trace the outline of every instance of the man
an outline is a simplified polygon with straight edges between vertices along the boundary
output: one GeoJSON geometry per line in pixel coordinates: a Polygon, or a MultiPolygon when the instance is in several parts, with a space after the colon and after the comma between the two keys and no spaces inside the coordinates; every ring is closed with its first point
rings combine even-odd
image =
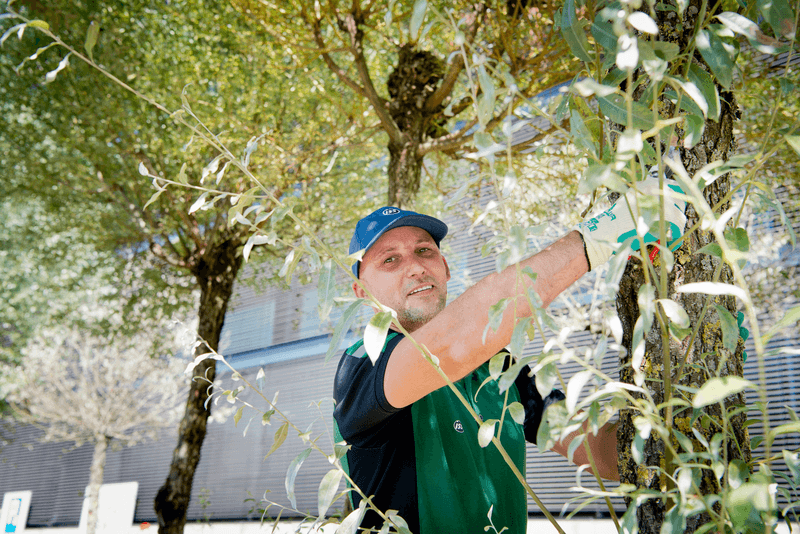
{"type": "MultiPolygon", "coordinates": [[[[482,420],[501,419],[504,403],[521,402],[525,409],[525,425],[517,425],[508,414],[496,434],[519,470],[525,474],[525,439],[534,443],[544,408],[564,397],[558,390],[542,399],[528,373],[520,373],[506,399],[490,376],[487,362],[509,343],[517,318],[532,315],[526,294],[527,285],[536,291],[544,306],[588,271],[607,261],[620,237],[636,234],[628,203],[635,208],[635,196],[632,191],[610,209],[584,223],[542,251],[520,262],[520,267],[537,273],[535,281],[524,275],[521,283],[514,266],[487,276],[445,307],[450,269],[438,246],[449,230],[444,223],[432,217],[390,207],[381,208],[358,222],[350,246],[350,254],[364,249],[363,257],[352,269],[358,280],[352,287],[357,297],[371,296],[397,313],[397,320],[414,340],[391,330],[375,364],[367,357],[362,341],[347,349],[341,359],[334,384],[336,440],[345,440],[350,447],[343,462],[350,477],[380,511],[397,510],[413,533],[484,532],[490,507],[496,530],[507,528],[509,533],[525,533],[527,521],[526,493],[495,446],[480,447],[477,439],[478,423],[429,361],[420,354],[419,345],[437,358],[440,367],[482,420]],[[489,329],[484,342],[489,309],[502,298],[511,299],[498,329],[489,329]]],[[[587,440],[602,477],[618,480],[615,430],[604,427],[596,436],[589,434],[587,440]]],[[[683,201],[667,202],[667,219],[674,240],[682,231],[685,221],[683,201]]],[[[384,521],[375,511],[368,511],[360,527],[380,529],[384,521]]],[[[572,456],[577,464],[590,463],[582,446],[572,456]]],[[[658,191],[658,180],[647,180],[638,186],[658,191]]],[[[570,438],[553,448],[566,456],[570,438]]],[[[362,496],[351,491],[354,506],[358,506],[362,496]]],[[[648,233],[644,242],[656,240],[648,233]]]]}

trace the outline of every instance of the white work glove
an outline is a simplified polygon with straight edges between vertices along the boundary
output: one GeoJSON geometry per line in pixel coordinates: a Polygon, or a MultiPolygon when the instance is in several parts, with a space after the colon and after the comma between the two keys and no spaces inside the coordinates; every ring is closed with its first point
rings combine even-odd
{"type": "MultiPolygon", "coordinates": [[[[579,223],[574,229],[582,234],[590,271],[607,262],[623,242],[637,235],[637,225],[631,216],[632,212],[636,217],[639,212],[636,192],[630,188],[625,195],[621,197],[608,209],[579,223]]],[[[683,234],[686,221],[685,212],[685,201],[674,197],[671,192],[684,193],[673,180],[665,180],[663,195],[666,197],[665,208],[665,216],[667,223],[668,247],[683,234]]],[[[658,179],[651,174],[645,180],[636,184],[636,188],[642,193],[650,195],[659,195],[658,179]]],[[[651,232],[658,233],[658,223],[654,221],[651,229],[647,229],[643,236],[645,244],[657,241],[659,237],[651,232]]],[[[640,250],[640,239],[635,239],[632,244],[633,250],[640,250]]],[[[646,226],[640,218],[644,230],[646,226]]]]}

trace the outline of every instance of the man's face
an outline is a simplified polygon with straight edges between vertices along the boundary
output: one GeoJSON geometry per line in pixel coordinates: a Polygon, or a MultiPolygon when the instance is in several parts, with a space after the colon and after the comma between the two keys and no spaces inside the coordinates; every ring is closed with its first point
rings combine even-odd
{"type": "MultiPolygon", "coordinates": [[[[397,311],[399,323],[410,333],[425,324],[445,307],[447,292],[447,282],[450,278],[450,271],[433,238],[424,229],[409,226],[395,228],[382,235],[363,257],[359,270],[361,281],[368,291],[382,304],[397,311]]],[[[355,282],[352,287],[358,297],[364,298],[366,294],[355,282]]]]}

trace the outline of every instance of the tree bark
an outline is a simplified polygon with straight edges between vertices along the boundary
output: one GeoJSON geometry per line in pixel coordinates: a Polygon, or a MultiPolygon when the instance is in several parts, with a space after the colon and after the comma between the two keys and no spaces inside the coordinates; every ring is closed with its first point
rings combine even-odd
{"type": "Polygon", "coordinates": [[[399,49],[397,66],[387,80],[388,91],[391,98],[387,105],[392,119],[401,133],[401,140],[389,139],[388,192],[388,204],[403,208],[411,205],[419,190],[423,163],[423,157],[419,152],[419,148],[426,138],[434,138],[442,135],[444,131],[439,123],[443,108],[441,104],[429,109],[426,105],[429,97],[434,93],[444,74],[444,67],[441,61],[429,52],[416,50],[412,45],[405,45],[399,49]]]}
{"type": "MultiPolygon", "coordinates": [[[[215,378],[216,359],[206,359],[195,367],[183,418],[179,426],[178,439],[167,479],[157,493],[154,504],[159,524],[159,534],[181,534],[184,528],[191,495],[194,474],[200,459],[200,452],[206,433],[207,420],[211,412],[211,404],[206,402],[212,393],[212,385],[215,378]]],[[[242,263],[241,247],[242,242],[239,236],[230,236],[211,246],[203,255],[192,269],[201,289],[198,334],[213,350],[217,350],[225,315],[233,290],[233,285],[242,263]]],[[[202,344],[195,349],[195,357],[208,352],[206,346],[202,344]]]]}
{"type": "Polygon", "coordinates": [[[95,438],[95,444],[86,499],[88,500],[87,513],[87,534],[95,534],[97,528],[99,496],[99,491],[103,481],[109,438],[102,434],[98,434],[95,438]]]}
{"type": "MultiPolygon", "coordinates": [[[[689,235],[675,255],[675,266],[668,276],[667,293],[657,298],[671,298],[684,308],[689,317],[692,329],[699,326],[698,332],[690,346],[691,335],[678,342],[670,336],[667,351],[663,350],[661,328],[656,320],[646,337],[646,352],[640,368],[645,376],[644,386],[652,396],[656,405],[681,394],[675,385],[698,388],[713,376],[742,376],[742,340],[733,353],[723,347],[721,324],[715,305],[723,307],[736,317],[736,302],[732,296],[713,296],[697,293],[677,294],[676,288],[688,283],[712,280],[719,271],[719,282],[732,282],[732,271],[716,257],[696,252],[715,239],[712,233],[700,230],[689,235]],[[670,370],[671,392],[665,391],[665,363],[670,370]]],[[[635,484],[638,488],[666,492],[673,486],[669,477],[674,471],[674,466],[662,440],[653,433],[646,441],[641,465],[634,461],[631,450],[636,431],[632,421],[638,414],[630,409],[621,412],[618,434],[619,469],[621,482],[635,484]]],[[[743,412],[725,419],[718,403],[704,408],[699,416],[690,409],[669,414],[665,408],[661,413],[670,430],[678,430],[691,439],[696,452],[705,448],[693,434],[693,429],[699,431],[709,443],[718,430],[727,428],[732,437],[723,441],[722,451],[726,465],[735,459],[750,462],[750,444],[743,412]]],[[[734,96],[718,86],[722,106],[719,121],[707,120],[701,141],[691,149],[679,148],[677,152],[691,177],[705,164],[718,160],[727,160],[735,149],[733,125],[739,113],[734,96]]],[[[642,263],[631,259],[622,278],[617,299],[617,311],[623,325],[623,345],[627,349],[620,362],[620,381],[634,383],[631,362],[633,329],[639,315],[638,292],[644,281],[642,263]]],[[[676,25],[677,11],[658,11],[660,34],[679,44],[684,54],[694,30],[700,2],[692,0],[687,7],[682,25],[676,25]]],[[[639,504],[637,511],[638,528],[641,534],[658,534],[672,503],[666,499],[650,499],[639,504]]],[[[704,192],[705,199],[720,213],[729,208],[729,203],[720,203],[731,187],[727,175],[708,186],[704,192]]],[[[710,469],[703,469],[699,487],[703,495],[720,492],[719,482],[710,469]]],[[[686,532],[693,532],[711,519],[704,513],[687,518],[686,532]]],[[[730,411],[745,405],[744,393],[724,399],[725,410],[730,411]]],[[[697,222],[698,217],[692,206],[687,205],[687,229],[697,222]]],[[[697,53],[692,61],[708,70],[697,53]]],[[[684,452],[672,433],[672,444],[680,452],[684,452]]],[[[660,254],[654,262],[655,272],[660,273],[660,254]]],[[[682,146],[683,131],[678,130],[678,145],[682,146]]]]}

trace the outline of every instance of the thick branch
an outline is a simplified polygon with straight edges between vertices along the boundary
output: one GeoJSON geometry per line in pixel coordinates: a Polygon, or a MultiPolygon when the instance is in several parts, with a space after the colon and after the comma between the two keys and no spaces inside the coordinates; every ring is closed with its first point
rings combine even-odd
{"type": "Polygon", "coordinates": [[[364,94],[372,105],[381,122],[383,128],[389,136],[391,141],[397,143],[402,143],[402,133],[389,112],[386,100],[379,96],[373,84],[363,52],[363,34],[358,28],[358,23],[353,14],[348,14],[344,22],[344,24],[351,37],[351,52],[354,58],[354,63],[364,88],[364,94]]]}
{"type": "Polygon", "coordinates": [[[343,83],[360,96],[367,97],[366,91],[346,74],[344,70],[335,63],[328,52],[324,41],[322,38],[319,20],[315,20],[312,24],[312,29],[314,34],[314,38],[320,50],[320,54],[328,67],[343,83]]]}
{"type": "MultiPolygon", "coordinates": [[[[435,110],[451,94],[459,76],[465,66],[464,59],[462,54],[457,54],[454,60],[451,64],[442,82],[436,90],[430,95],[425,104],[424,110],[428,112],[435,110]]],[[[481,4],[479,12],[476,17],[465,38],[465,45],[471,45],[474,41],[475,37],[480,26],[481,15],[485,9],[485,5],[481,4]]]]}

